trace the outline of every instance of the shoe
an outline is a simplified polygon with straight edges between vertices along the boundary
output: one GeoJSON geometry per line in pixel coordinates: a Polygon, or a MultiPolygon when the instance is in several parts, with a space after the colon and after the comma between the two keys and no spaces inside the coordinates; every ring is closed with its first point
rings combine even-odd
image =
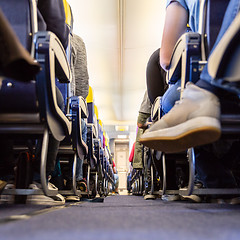
{"type": "Polygon", "coordinates": [[[172,201],[181,201],[182,199],[180,195],[174,194],[170,194],[172,195],[162,195],[161,198],[163,201],[171,202],[172,201]]]}
{"type": "Polygon", "coordinates": [[[240,203],[240,197],[236,197],[230,198],[226,197],[228,198],[224,197],[226,198],[211,198],[210,202],[212,203],[223,204],[239,205],[240,203]]]}
{"type": "Polygon", "coordinates": [[[144,200],[155,200],[156,198],[156,196],[151,194],[147,194],[144,196],[144,200]]]}
{"type": "Polygon", "coordinates": [[[229,203],[233,205],[239,205],[240,203],[240,197],[234,197],[236,198],[232,198],[229,203]]]}
{"type": "Polygon", "coordinates": [[[146,146],[153,149],[168,153],[174,153],[184,151],[189,148],[210,143],[218,140],[221,134],[220,120],[220,105],[219,100],[215,95],[210,92],[198,87],[192,83],[188,82],[184,91],[182,100],[178,101],[170,111],[154,124],[140,137],[140,142],[146,146]]]}
{"type": "MultiPolygon", "coordinates": [[[[0,195],[0,201],[2,202],[9,203],[13,203],[14,201],[14,195],[0,195]]],[[[4,186],[4,190],[7,189],[5,190],[10,189],[15,189],[15,185],[12,183],[10,182],[5,185],[5,184],[4,182],[5,188],[4,186]]]]}
{"type": "Polygon", "coordinates": [[[80,197],[78,196],[72,195],[70,196],[66,196],[65,200],[67,201],[65,202],[79,202],[80,201],[80,197]]]}
{"type": "Polygon", "coordinates": [[[194,203],[201,203],[202,202],[202,198],[200,196],[196,195],[191,195],[187,196],[182,196],[182,200],[183,200],[194,203]]]}
{"type": "MultiPolygon", "coordinates": [[[[65,203],[65,198],[60,194],[58,194],[54,196],[49,197],[56,201],[60,202],[65,203]]],[[[48,188],[51,190],[58,190],[58,189],[55,185],[50,182],[48,182],[48,188]]]]}
{"type": "Polygon", "coordinates": [[[2,180],[0,180],[0,196],[2,192],[3,191],[7,184],[7,182],[2,180]]]}
{"type": "Polygon", "coordinates": [[[63,177],[61,176],[53,176],[55,177],[51,177],[50,182],[56,186],[59,190],[64,190],[64,184],[63,177]]]}
{"type": "MultiPolygon", "coordinates": [[[[27,199],[27,203],[35,204],[39,204],[48,205],[48,204],[53,205],[60,205],[65,204],[65,198],[60,194],[55,195],[57,196],[53,196],[37,195],[29,195],[27,199]]],[[[31,184],[30,184],[29,188],[32,189],[42,189],[42,185],[39,183],[35,182],[31,184]]],[[[52,183],[48,182],[48,188],[51,190],[55,190],[57,189],[52,183]]]]}
{"type": "Polygon", "coordinates": [[[87,184],[85,180],[79,180],[81,181],[77,181],[77,189],[78,189],[83,192],[87,192],[87,184]]]}

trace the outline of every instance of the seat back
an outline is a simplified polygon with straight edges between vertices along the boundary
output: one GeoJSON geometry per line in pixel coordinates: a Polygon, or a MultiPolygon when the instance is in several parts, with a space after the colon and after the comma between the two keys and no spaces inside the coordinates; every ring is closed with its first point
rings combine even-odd
{"type": "MultiPolygon", "coordinates": [[[[66,18],[65,22],[69,28],[70,30],[68,46],[67,45],[66,53],[69,64],[70,65],[72,64],[71,59],[71,53],[72,49],[71,42],[71,38],[73,26],[73,18],[71,8],[67,1],[65,0],[63,0],[63,4],[65,13],[65,18],[66,18]]],[[[63,84],[58,82],[60,81],[56,81],[56,85],[59,89],[62,94],[64,100],[65,108],[65,114],[69,114],[69,101],[70,97],[72,97],[71,89],[71,84],[74,84],[72,83],[67,83],[63,84]]]]}
{"type": "MultiPolygon", "coordinates": [[[[35,88],[35,83],[34,81],[23,83],[24,82],[19,82],[13,79],[4,79],[1,81],[0,98],[0,112],[1,114],[0,121],[3,122],[7,119],[2,115],[5,114],[15,113],[17,114],[22,113],[36,113],[38,110],[37,98],[35,88]]],[[[21,43],[30,53],[32,49],[32,38],[34,31],[34,26],[32,21],[34,13],[34,10],[30,0],[10,0],[12,1],[5,0],[0,0],[0,6],[7,20],[8,20],[21,43]]]]}
{"type": "Polygon", "coordinates": [[[99,118],[98,121],[98,138],[100,139],[101,145],[104,149],[105,142],[103,134],[103,125],[101,120],[99,118]]]}
{"type": "Polygon", "coordinates": [[[13,29],[17,35],[22,45],[30,52],[31,50],[32,44],[33,28],[31,20],[32,15],[31,8],[29,0],[10,0],[12,1],[6,0],[1,0],[0,2],[0,6],[6,18],[7,18],[13,29]]]}

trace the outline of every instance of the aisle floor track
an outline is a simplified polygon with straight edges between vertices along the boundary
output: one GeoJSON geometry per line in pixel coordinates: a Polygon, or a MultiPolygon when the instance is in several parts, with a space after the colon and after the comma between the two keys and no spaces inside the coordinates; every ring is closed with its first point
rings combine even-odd
{"type": "Polygon", "coordinates": [[[188,239],[195,240],[211,239],[226,240],[240,240],[240,205],[214,204],[209,204],[205,203],[197,204],[182,202],[164,202],[159,199],[146,201],[141,196],[109,196],[102,202],[83,202],[61,206],[55,206],[51,207],[47,206],[28,205],[24,206],[20,205],[0,205],[0,240],[7,240],[18,239],[25,240],[60,239],[103,240],[122,240],[129,239],[133,240],[138,239],[164,240],[173,239],[184,240],[188,239]]]}

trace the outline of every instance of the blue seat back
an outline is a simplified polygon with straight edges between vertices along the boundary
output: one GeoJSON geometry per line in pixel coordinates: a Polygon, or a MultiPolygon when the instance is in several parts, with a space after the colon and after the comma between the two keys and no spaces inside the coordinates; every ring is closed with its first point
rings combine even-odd
{"type": "Polygon", "coordinates": [[[94,110],[94,103],[92,102],[88,102],[87,104],[89,115],[88,116],[88,120],[87,118],[88,123],[92,123],[93,125],[94,121],[94,113],[95,115],[94,110]]]}
{"type": "MultiPolygon", "coordinates": [[[[38,112],[37,99],[34,81],[25,83],[21,82],[11,79],[3,79],[0,90],[0,113],[17,113],[38,112]]],[[[10,0],[0,0],[0,6],[5,16],[11,25],[23,46],[30,52],[32,44],[32,35],[31,16],[30,5],[29,0],[10,0]]]]}
{"type": "Polygon", "coordinates": [[[31,48],[32,36],[31,16],[30,9],[30,5],[29,0],[1,0],[0,2],[0,6],[5,16],[8,20],[23,46],[30,52],[31,48]]]}

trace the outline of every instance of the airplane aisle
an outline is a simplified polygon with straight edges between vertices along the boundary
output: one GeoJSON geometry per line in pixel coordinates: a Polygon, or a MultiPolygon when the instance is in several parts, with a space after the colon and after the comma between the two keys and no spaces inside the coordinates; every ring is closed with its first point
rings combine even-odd
{"type": "Polygon", "coordinates": [[[51,239],[84,239],[105,240],[109,239],[113,240],[138,239],[162,239],[176,239],[180,240],[191,239],[191,240],[214,239],[222,240],[225,239],[238,240],[240,236],[240,205],[234,205],[206,204],[205,203],[197,204],[182,202],[163,202],[161,199],[145,201],[143,197],[118,195],[105,198],[104,202],[81,202],[58,207],[54,207],[35,205],[0,205],[0,239],[4,240],[19,239],[23,240],[32,239],[36,240],[51,239]]]}

